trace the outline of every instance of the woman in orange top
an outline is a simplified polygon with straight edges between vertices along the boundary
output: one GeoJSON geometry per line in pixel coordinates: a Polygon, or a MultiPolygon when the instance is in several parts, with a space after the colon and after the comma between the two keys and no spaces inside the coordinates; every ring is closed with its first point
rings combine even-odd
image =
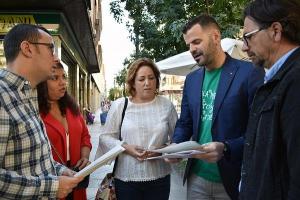
{"type": "MultiPolygon", "coordinates": [[[[52,154],[54,159],[58,162],[66,165],[72,169],[76,168],[83,169],[89,162],[89,156],[91,149],[90,135],[86,126],[84,119],[80,113],[78,105],[74,100],[67,92],[67,85],[66,74],[61,63],[58,63],[54,70],[53,76],[48,80],[42,83],[37,86],[38,92],[38,98],[40,114],[45,125],[48,137],[49,137],[52,148],[52,154]]],[[[72,193],[66,199],[82,200],[86,200],[86,188],[74,189],[72,193]]]]}

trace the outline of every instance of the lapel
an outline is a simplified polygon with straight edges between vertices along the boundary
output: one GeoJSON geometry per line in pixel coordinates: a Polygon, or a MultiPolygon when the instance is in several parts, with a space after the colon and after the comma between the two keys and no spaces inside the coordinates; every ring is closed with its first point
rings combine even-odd
{"type": "Polygon", "coordinates": [[[63,139],[65,144],[66,142],[66,138],[65,129],[61,123],[57,120],[49,113],[43,118],[45,124],[47,124],[47,126],[51,127],[56,130],[63,139]]]}
{"type": "Polygon", "coordinates": [[[230,87],[230,86],[238,68],[232,61],[232,58],[228,55],[227,55],[221,74],[216,94],[216,98],[215,98],[213,114],[212,123],[212,127],[214,123],[214,122],[219,111],[221,107],[225,97],[230,87]]]}
{"type": "Polygon", "coordinates": [[[196,111],[195,109],[196,115],[194,116],[198,117],[196,119],[197,129],[194,131],[198,134],[195,134],[195,138],[192,138],[196,141],[198,141],[199,137],[200,124],[202,109],[202,88],[204,76],[204,69],[202,66],[197,72],[196,76],[195,83],[193,83],[194,87],[193,93],[190,95],[194,96],[196,104],[196,111]]]}

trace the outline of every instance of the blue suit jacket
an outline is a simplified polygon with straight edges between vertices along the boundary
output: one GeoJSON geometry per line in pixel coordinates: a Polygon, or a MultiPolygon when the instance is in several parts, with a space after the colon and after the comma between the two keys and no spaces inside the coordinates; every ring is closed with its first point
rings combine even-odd
{"type": "MultiPolygon", "coordinates": [[[[230,148],[230,156],[222,158],[218,163],[220,174],[225,188],[227,192],[232,199],[238,199],[238,186],[240,178],[241,164],[243,152],[244,133],[246,129],[250,107],[257,88],[263,84],[264,69],[254,67],[251,63],[234,59],[227,55],[221,74],[214,104],[211,133],[212,132],[212,141],[227,141],[230,148]]],[[[172,141],[178,143],[190,140],[198,141],[200,136],[199,132],[201,124],[201,114],[202,110],[201,103],[201,92],[205,69],[201,68],[189,74],[186,78],[184,86],[180,118],[177,122],[172,141]]],[[[184,178],[184,182],[190,174],[191,165],[193,164],[194,159],[189,159],[186,169],[184,178]]]]}

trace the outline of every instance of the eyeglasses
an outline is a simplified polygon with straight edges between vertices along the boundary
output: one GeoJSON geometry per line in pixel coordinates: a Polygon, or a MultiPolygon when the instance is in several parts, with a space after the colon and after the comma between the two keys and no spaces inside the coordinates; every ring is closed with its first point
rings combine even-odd
{"type": "Polygon", "coordinates": [[[252,36],[253,36],[259,32],[259,31],[263,30],[263,28],[259,28],[259,29],[254,30],[250,32],[243,34],[243,38],[244,44],[246,44],[248,47],[248,43],[252,36]]]}
{"type": "Polygon", "coordinates": [[[52,54],[54,55],[55,51],[54,52],[55,45],[52,43],[46,43],[32,42],[28,41],[29,43],[37,45],[42,45],[46,46],[50,49],[52,54]]]}

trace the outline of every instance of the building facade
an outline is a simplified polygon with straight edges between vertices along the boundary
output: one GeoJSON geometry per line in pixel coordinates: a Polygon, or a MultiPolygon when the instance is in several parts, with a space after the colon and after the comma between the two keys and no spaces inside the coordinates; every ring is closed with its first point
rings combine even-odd
{"type": "Polygon", "coordinates": [[[0,11],[0,67],[6,67],[3,49],[3,39],[6,33],[15,25],[20,23],[37,24],[47,28],[53,36],[55,44],[55,51],[63,64],[68,76],[68,91],[76,100],[83,111],[84,107],[92,109],[93,113],[100,105],[100,98],[101,92],[99,86],[92,75],[94,73],[99,73],[102,62],[102,51],[100,42],[100,36],[102,28],[101,9],[101,0],[54,0],[56,1],[40,0],[23,1],[15,0],[2,0],[0,11]]]}

